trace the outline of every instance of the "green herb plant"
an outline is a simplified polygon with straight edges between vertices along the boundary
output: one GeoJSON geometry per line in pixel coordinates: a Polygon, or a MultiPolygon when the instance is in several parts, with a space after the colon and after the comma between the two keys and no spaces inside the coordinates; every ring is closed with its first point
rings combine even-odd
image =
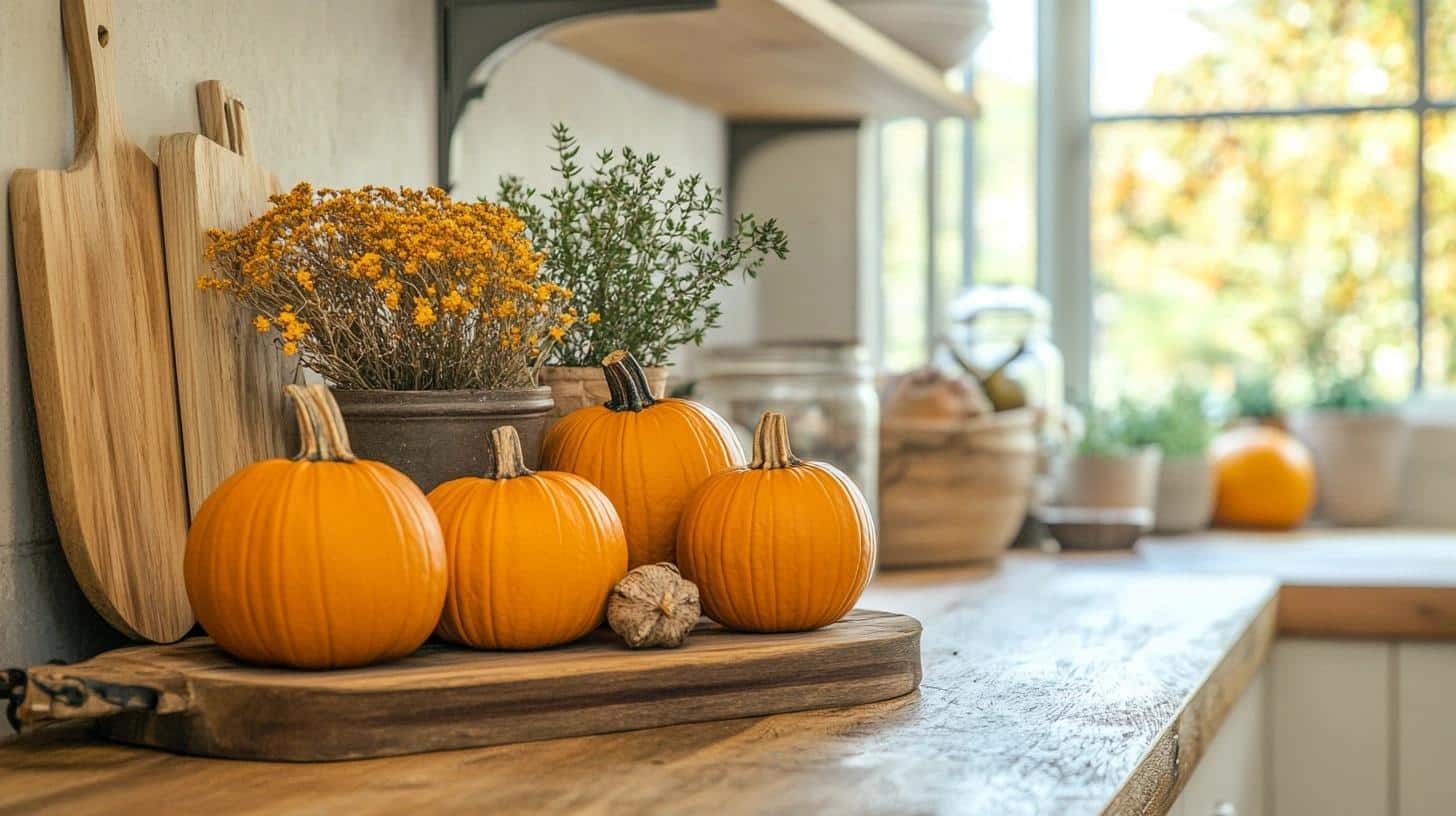
{"type": "Polygon", "coordinates": [[[1364,377],[1336,377],[1321,383],[1317,386],[1315,398],[1311,404],[1312,408],[1323,410],[1362,413],[1381,411],[1388,407],[1388,403],[1373,393],[1364,377]]]}
{"type": "Polygon", "coordinates": [[[566,366],[596,366],[612,349],[629,349],[643,365],[665,365],[672,350],[687,343],[701,344],[707,331],[719,325],[721,307],[712,297],[736,273],[755,278],[770,255],[782,259],[788,254],[787,237],[772,218],[761,222],[749,213],[730,221],[726,237],[714,237],[723,212],[722,190],[705,183],[699,174],[682,177],[660,164],[659,156],[627,149],[597,153],[590,173],[577,159],[581,147],[565,125],[557,124],[553,130],[558,186],[540,194],[512,175],[501,179],[497,198],[523,219],[534,247],[546,253],[543,275],[574,293],[572,303],[583,321],[557,341],[549,360],[566,366]]]}
{"type": "Polygon", "coordinates": [[[1240,418],[1267,419],[1281,416],[1282,410],[1275,395],[1272,379],[1267,372],[1246,373],[1239,374],[1236,379],[1233,394],[1233,401],[1236,414],[1240,418]]]}
{"type": "Polygon", "coordinates": [[[1084,409],[1085,426],[1084,433],[1078,447],[1079,454],[1087,456],[1123,457],[1131,455],[1144,444],[1139,435],[1141,408],[1124,397],[1116,406],[1103,408],[1091,407],[1084,409]]]}
{"type": "Polygon", "coordinates": [[[1206,412],[1204,392],[1187,383],[1178,383],[1161,403],[1148,408],[1129,407],[1130,436],[1137,445],[1157,445],[1166,457],[1197,456],[1206,452],[1216,432],[1216,427],[1206,412]]]}

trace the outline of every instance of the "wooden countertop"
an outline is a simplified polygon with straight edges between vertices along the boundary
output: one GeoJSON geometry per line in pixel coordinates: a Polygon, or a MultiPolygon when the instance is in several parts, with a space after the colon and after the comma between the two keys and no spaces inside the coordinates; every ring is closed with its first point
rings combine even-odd
{"type": "Polygon", "coordinates": [[[1262,663],[1279,627],[1302,633],[1392,637],[1456,637],[1456,536],[1370,532],[1273,537],[1220,535],[1149,541],[1133,554],[1069,557],[1016,554],[997,567],[887,573],[877,578],[862,606],[913,613],[925,623],[922,689],[908,697],[868,706],[359,762],[295,765],[201,759],[97,742],[72,729],[43,733],[0,744],[0,812],[119,813],[164,807],[177,812],[252,813],[654,812],[774,813],[1165,813],[1234,702],[1262,663]]]}

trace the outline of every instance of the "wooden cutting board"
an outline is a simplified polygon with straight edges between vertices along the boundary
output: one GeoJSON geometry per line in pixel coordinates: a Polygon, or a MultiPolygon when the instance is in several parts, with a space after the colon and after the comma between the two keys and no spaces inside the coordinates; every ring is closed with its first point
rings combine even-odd
{"type": "Polygon", "coordinates": [[[10,181],[11,214],[23,321],[49,491],[63,549],[83,591],[105,619],[130,637],[169,643],[183,636],[194,622],[183,584],[182,564],[188,520],[163,258],[157,169],[144,151],[128,140],[117,112],[114,87],[114,40],[124,34],[114,29],[111,0],[63,0],[61,5],[75,116],[76,158],[68,171],[20,170],[10,181]]]}
{"type": "Polygon", "coordinates": [[[310,761],[361,758],[538,740],[868,703],[914,692],[921,678],[919,621],[904,615],[858,609],[839,622],[814,632],[768,635],[734,633],[704,622],[679,649],[628,651],[613,634],[603,629],[572,645],[539,652],[482,652],[433,643],[403,661],[361,669],[315,672],[249,667],[235,662],[202,637],[172,645],[123,648],[71,666],[31,667],[17,712],[22,732],[63,719],[99,719],[102,732],[113,739],[191,754],[265,760],[310,761]]]}
{"type": "Polygon", "coordinates": [[[187,490],[192,514],[223,480],[252,461],[285,455],[283,397],[284,371],[278,350],[251,326],[251,314],[222,293],[199,290],[195,281],[208,269],[204,256],[209,228],[238,229],[269,207],[268,197],[281,189],[275,175],[254,163],[246,112],[240,101],[229,97],[220,82],[210,81],[198,84],[198,107],[204,135],[187,133],[165,136],[160,143],[159,160],[167,270],[187,490]]]}

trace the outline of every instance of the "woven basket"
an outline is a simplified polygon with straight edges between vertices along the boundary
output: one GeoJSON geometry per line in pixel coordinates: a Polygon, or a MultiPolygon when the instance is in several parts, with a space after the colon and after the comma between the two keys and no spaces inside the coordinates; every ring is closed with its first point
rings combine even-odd
{"type": "Polygon", "coordinates": [[[963,421],[929,420],[886,420],[881,427],[879,502],[881,540],[878,563],[885,567],[940,565],[995,559],[1006,551],[1025,519],[1037,469],[1038,451],[1034,412],[1019,409],[963,421]]]}

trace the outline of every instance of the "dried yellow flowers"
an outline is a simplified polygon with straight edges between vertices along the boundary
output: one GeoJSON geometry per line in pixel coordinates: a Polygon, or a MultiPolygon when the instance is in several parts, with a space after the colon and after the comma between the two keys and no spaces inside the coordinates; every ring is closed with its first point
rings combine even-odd
{"type": "Polygon", "coordinates": [[[502,205],[454,201],[441,189],[416,190],[367,187],[354,190],[315,189],[302,183],[287,193],[273,197],[271,209],[236,232],[212,230],[207,255],[212,272],[197,279],[198,288],[228,293],[254,313],[253,325],[260,333],[275,332],[279,347],[342,388],[409,390],[508,388],[532,385],[543,354],[580,319],[568,305],[571,292],[539,277],[543,256],[530,246],[521,219],[502,205]]]}

